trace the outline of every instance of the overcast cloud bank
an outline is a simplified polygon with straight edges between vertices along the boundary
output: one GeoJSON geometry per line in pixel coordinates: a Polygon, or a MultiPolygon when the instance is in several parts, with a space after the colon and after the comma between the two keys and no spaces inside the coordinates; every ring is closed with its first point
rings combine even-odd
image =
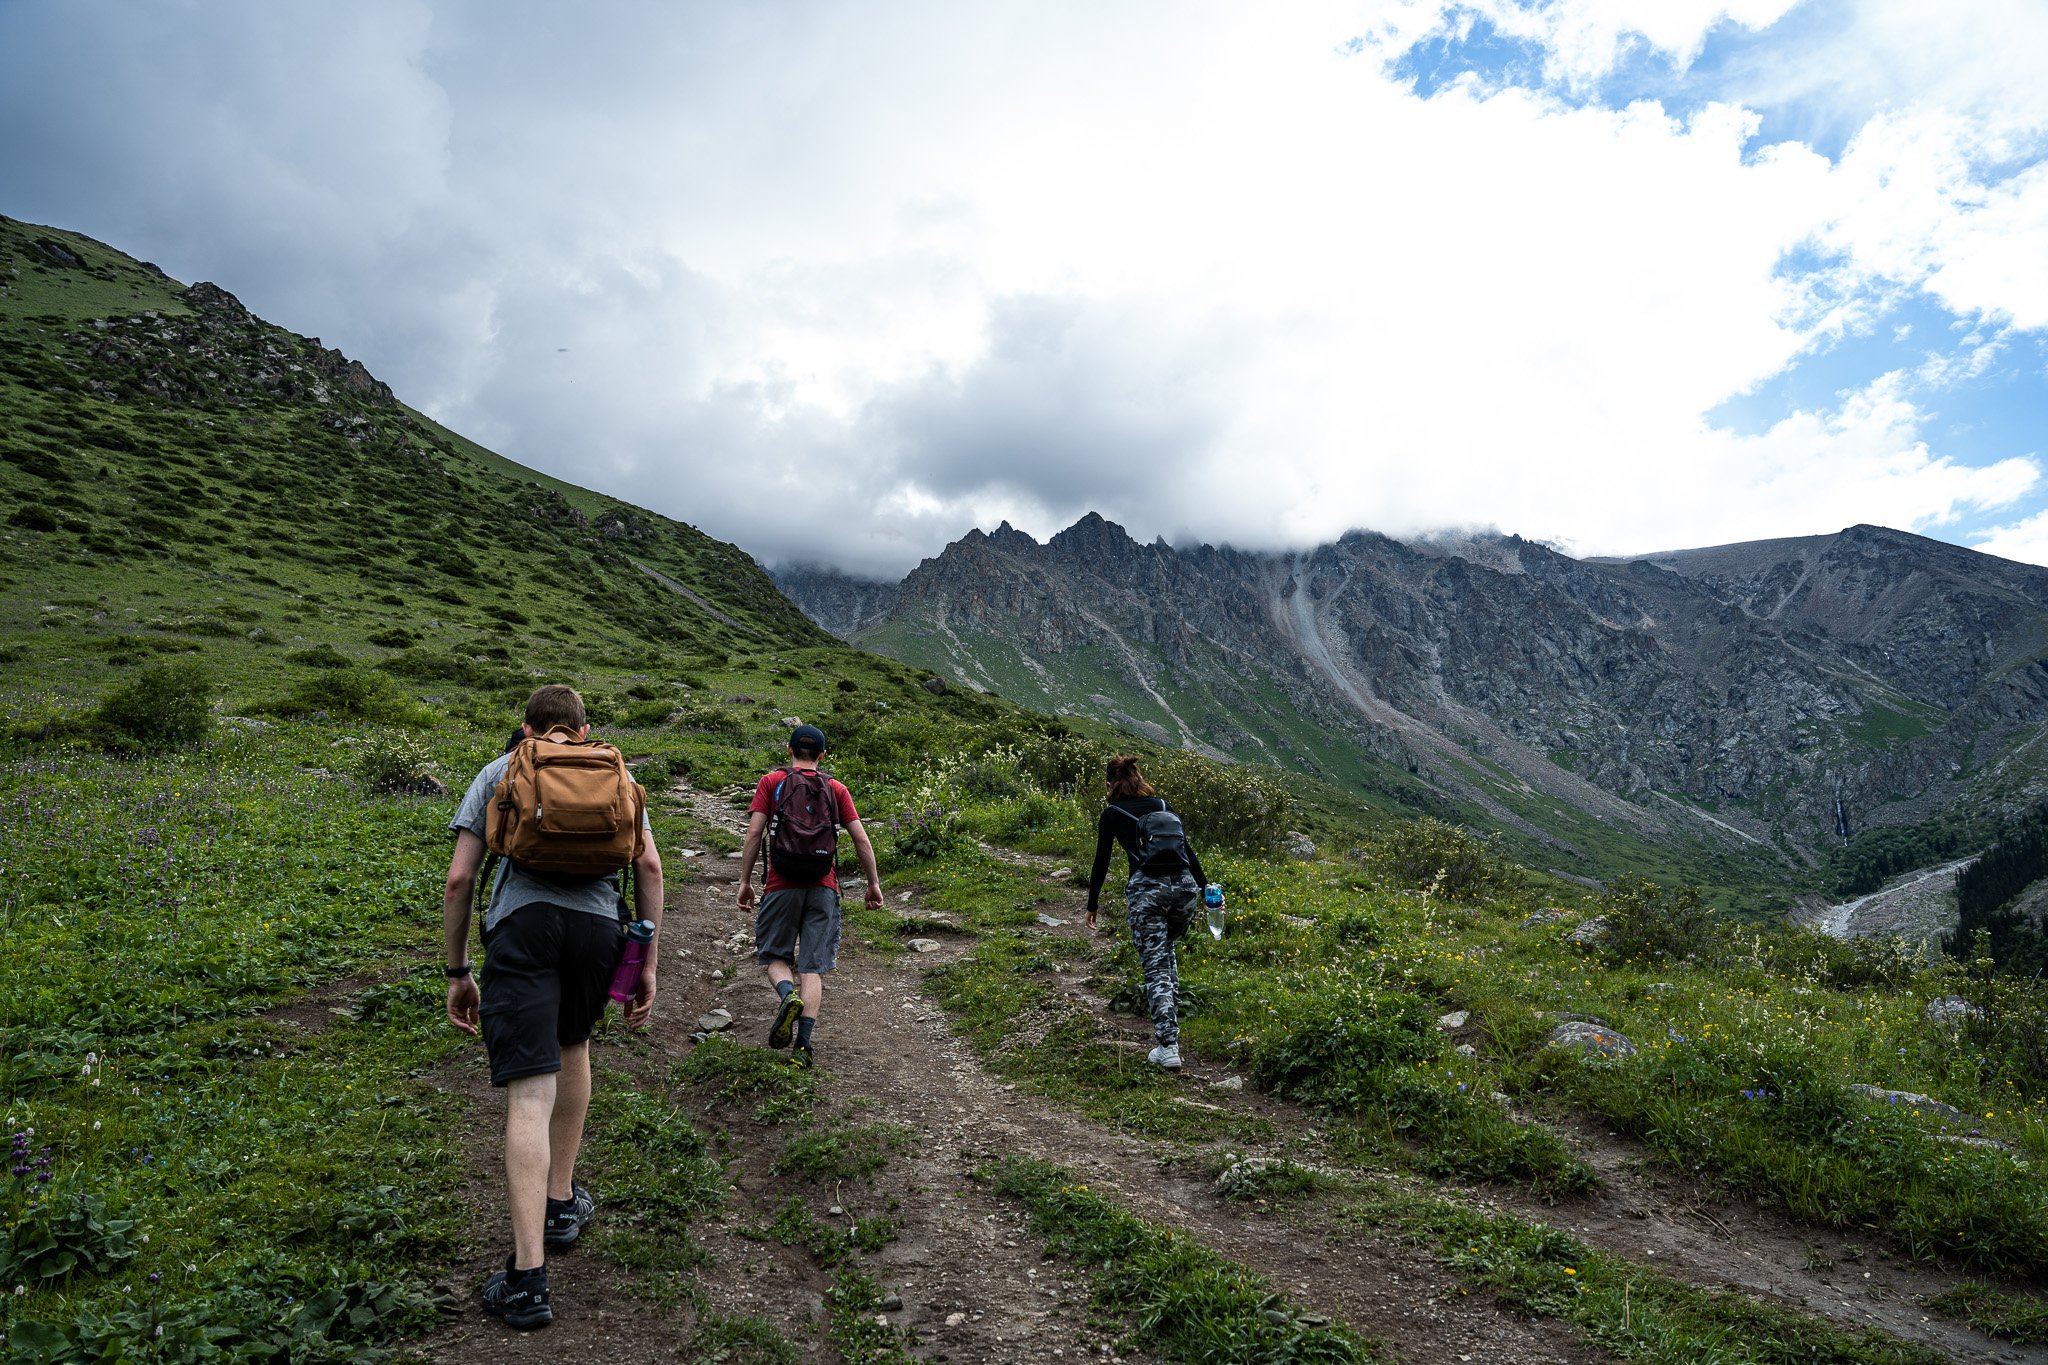
{"type": "Polygon", "coordinates": [[[1006,519],[1042,537],[1095,508],[1135,533],[1278,549],[1373,530],[1492,524],[1593,555],[1819,532],[1869,520],[2048,563],[2041,421],[2048,380],[2048,8],[2025,0],[1670,0],[1391,0],[1315,8],[1215,4],[556,6],[373,1],[342,8],[19,1],[0,10],[0,212],[86,230],[186,278],[214,278],[272,320],[338,344],[435,416],[523,462],[683,517],[758,554],[892,577],[970,527],[1006,519]]]}

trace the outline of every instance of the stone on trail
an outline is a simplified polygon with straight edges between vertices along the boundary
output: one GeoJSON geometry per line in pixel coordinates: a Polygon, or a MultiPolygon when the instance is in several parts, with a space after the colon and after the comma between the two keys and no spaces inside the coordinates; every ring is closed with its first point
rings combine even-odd
{"type": "Polygon", "coordinates": [[[903,1302],[899,1294],[891,1293],[884,1298],[881,1304],[882,1312],[896,1312],[902,1310],[903,1302]]]}
{"type": "Polygon", "coordinates": [[[1035,916],[1038,923],[1047,927],[1060,927],[1065,921],[1061,919],[1041,912],[1035,916]]]}
{"type": "Polygon", "coordinates": [[[700,1016],[697,1022],[699,1030],[707,1035],[732,1029],[734,1022],[733,1016],[726,1009],[718,1008],[700,1016]]]}
{"type": "Polygon", "coordinates": [[[1208,1088],[1216,1091],[1234,1093],[1242,1091],[1245,1084],[1244,1077],[1237,1075],[1231,1075],[1209,1083],[1208,1088]]]}
{"type": "Polygon", "coordinates": [[[1638,1050],[1631,1040],[1603,1022],[1596,1020],[1571,1020],[1557,1026],[1546,1037],[1545,1046],[1574,1051],[1584,1056],[1596,1056],[1607,1059],[1619,1059],[1635,1055],[1638,1050]]]}
{"type": "Polygon", "coordinates": [[[1967,1123],[1967,1117],[1960,1109],[1920,1093],[1886,1089],[1866,1083],[1853,1083],[1847,1088],[1853,1093],[1866,1099],[1894,1107],[1901,1107],[1934,1118],[1943,1123],[1961,1125],[1967,1123]]]}
{"type": "Polygon", "coordinates": [[[908,940],[905,946],[913,952],[924,953],[939,951],[942,945],[936,941],[928,938],[913,938],[908,940]]]}
{"type": "Polygon", "coordinates": [[[967,1314],[959,1310],[948,1315],[945,1320],[945,1325],[950,1328],[957,1328],[964,1325],[967,1321],[967,1314]]]}

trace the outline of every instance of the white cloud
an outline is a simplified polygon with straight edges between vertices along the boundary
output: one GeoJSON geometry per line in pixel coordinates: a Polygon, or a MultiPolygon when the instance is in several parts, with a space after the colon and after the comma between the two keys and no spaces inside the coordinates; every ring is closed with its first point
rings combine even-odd
{"type": "Polygon", "coordinates": [[[1571,88],[1584,89],[1610,73],[1637,45],[1648,48],[1682,71],[1698,57],[1710,33],[1725,22],[1756,30],[1771,26],[1800,0],[1608,0],[1471,0],[1450,10],[1451,16],[1476,15],[1507,36],[1540,44],[1546,53],[1546,76],[1571,88]]]}
{"type": "MultiPolygon", "coordinates": [[[[1834,336],[1870,332],[1904,290],[1993,325],[1960,356],[1930,361],[1922,383],[1957,381],[2014,331],[2048,327],[2048,172],[2007,160],[2027,127],[1984,91],[2035,100],[1993,32],[1947,41],[1955,91],[1869,119],[1838,163],[1794,142],[1758,149],[1756,103],[1714,102],[1678,119],[1650,102],[1617,111],[1551,92],[1454,86],[1428,100],[1342,49],[1358,32],[1381,58],[1478,14],[1546,46],[1560,87],[1585,88],[1640,45],[1682,69],[1720,25],[1768,29],[1790,0],[1388,2],[1300,7],[940,4],[533,8],[385,1],[333,13],[249,3],[172,12],[79,4],[0,8],[0,118],[51,132],[0,168],[8,212],[91,230],[187,276],[217,278],[276,320],[345,346],[415,402],[517,459],[654,505],[763,554],[897,572],[973,524],[1007,517],[1042,535],[1091,506],[1141,532],[1287,545],[1366,526],[1395,531],[1485,522],[1606,552],[1829,529],[1860,520],[1935,529],[2039,495],[2026,460],[1974,469],[1928,444],[1928,418],[1901,377],[1863,376],[1845,397],[1747,438],[1711,428],[1702,414],[1763,385],[1834,336]],[[1827,264],[1787,272],[1788,253],[1819,248],[1827,264]]],[[[1745,68],[1746,89],[1849,103],[1918,76],[1905,6],[1873,6],[1880,57],[1797,87],[1798,62],[1745,68]]]]}
{"type": "Polygon", "coordinates": [[[1970,547],[1986,553],[2029,564],[2048,565],[2048,510],[2011,523],[1996,526],[1979,538],[1973,539],[1970,547]]]}

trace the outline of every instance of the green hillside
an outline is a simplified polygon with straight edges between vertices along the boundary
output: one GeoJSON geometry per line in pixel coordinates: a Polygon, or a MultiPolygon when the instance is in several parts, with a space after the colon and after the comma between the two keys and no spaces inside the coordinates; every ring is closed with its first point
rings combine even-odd
{"type": "Polygon", "coordinates": [[[534,674],[596,666],[639,672],[725,651],[827,643],[739,550],[677,522],[534,473],[492,454],[413,412],[336,352],[251,318],[218,290],[189,290],[85,238],[0,219],[0,495],[6,501],[1,629],[9,639],[1,682],[90,690],[146,656],[196,654],[235,682],[288,681],[308,668],[291,657],[321,646],[418,684],[497,682],[508,696],[534,674]]]}

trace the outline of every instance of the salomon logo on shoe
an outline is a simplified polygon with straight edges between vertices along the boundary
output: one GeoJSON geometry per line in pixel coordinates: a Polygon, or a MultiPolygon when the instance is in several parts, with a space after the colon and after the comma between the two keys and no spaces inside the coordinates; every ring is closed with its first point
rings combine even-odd
{"type": "Polygon", "coordinates": [[[508,1269],[494,1273],[486,1280],[482,1293],[483,1306],[488,1313],[501,1319],[510,1326],[522,1330],[549,1325],[553,1320],[550,1292],[545,1265],[523,1272],[511,1269],[508,1258],[508,1269]]]}
{"type": "Polygon", "coordinates": [[[546,1203],[546,1216],[543,1239],[545,1247],[563,1247],[574,1243],[594,1216],[594,1200],[586,1187],[577,1184],[572,1186],[572,1196],[565,1200],[548,1199],[546,1203]]]}

